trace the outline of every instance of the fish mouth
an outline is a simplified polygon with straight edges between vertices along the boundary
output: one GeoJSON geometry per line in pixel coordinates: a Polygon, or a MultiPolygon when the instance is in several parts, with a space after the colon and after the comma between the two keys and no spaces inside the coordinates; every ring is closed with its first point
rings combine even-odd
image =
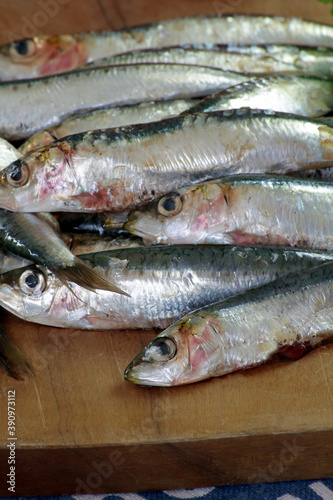
{"type": "Polygon", "coordinates": [[[149,363],[136,364],[134,360],[125,370],[124,375],[125,380],[134,384],[144,386],[156,386],[165,387],[173,385],[171,380],[165,376],[165,371],[160,367],[154,366],[149,363]]]}
{"type": "Polygon", "coordinates": [[[134,215],[134,217],[129,216],[128,220],[123,226],[126,231],[136,236],[140,236],[145,242],[152,242],[163,243],[158,236],[160,229],[159,225],[157,225],[154,219],[144,221],[137,219],[134,215]]]}

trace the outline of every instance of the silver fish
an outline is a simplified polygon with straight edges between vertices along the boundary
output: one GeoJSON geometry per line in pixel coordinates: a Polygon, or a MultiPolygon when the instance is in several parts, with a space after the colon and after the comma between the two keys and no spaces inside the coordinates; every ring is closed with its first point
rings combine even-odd
{"type": "Polygon", "coordinates": [[[333,251],[333,182],[317,181],[310,179],[298,179],[286,176],[259,175],[226,177],[221,179],[179,189],[140,209],[129,214],[128,221],[125,225],[126,230],[143,238],[146,244],[184,244],[188,243],[276,245],[289,245],[301,248],[312,248],[333,251]]]}
{"type": "Polygon", "coordinates": [[[162,21],[148,25],[125,29],[113,32],[97,33],[83,33],[75,35],[63,35],[59,37],[50,37],[42,36],[21,40],[0,47],[0,79],[8,79],[36,77],[70,70],[86,62],[132,50],[180,45],[193,43],[246,44],[284,44],[333,47],[333,27],[295,18],[241,15],[237,16],[227,16],[203,16],[179,18],[162,21]]]}
{"type": "Polygon", "coordinates": [[[80,38],[75,35],[62,35],[58,36],[39,36],[19,40],[0,46],[0,80],[5,81],[35,78],[64,72],[72,70],[86,62],[87,58],[83,44],[80,38]]]}
{"type": "Polygon", "coordinates": [[[39,265],[46,266],[55,273],[59,280],[63,283],[71,290],[71,286],[68,282],[74,282],[81,286],[91,290],[102,289],[128,295],[111,282],[106,280],[96,272],[92,270],[86,262],[73,255],[61,239],[55,219],[48,214],[43,214],[15,213],[4,210],[0,210],[0,236],[1,248],[7,250],[24,259],[35,262],[39,265]]]}
{"type": "Polygon", "coordinates": [[[202,66],[166,64],[138,64],[97,68],[30,80],[24,80],[16,82],[0,82],[0,135],[7,139],[22,139],[40,130],[57,124],[75,112],[84,112],[92,109],[111,105],[116,106],[165,99],[175,99],[208,95],[213,92],[249,79],[245,75],[202,66]]]}
{"type": "Polygon", "coordinates": [[[333,80],[311,76],[285,75],[270,75],[270,76],[258,78],[252,78],[248,81],[228,88],[205,98],[186,111],[188,113],[207,112],[212,111],[232,109],[247,107],[278,111],[300,115],[314,118],[325,115],[331,111],[333,107],[333,80]]]}
{"type": "Polygon", "coordinates": [[[297,359],[324,341],[332,340],[333,332],[333,264],[328,263],[300,273],[292,274],[285,278],[235,296],[193,312],[176,323],[156,337],[130,364],[125,371],[125,379],[136,384],[154,386],[167,386],[187,384],[241,370],[252,368],[268,361],[276,356],[287,359],[297,359]]]}
{"type": "Polygon", "coordinates": [[[91,130],[118,127],[126,125],[151,122],[175,116],[190,108],[198,101],[194,99],[177,100],[141,103],[132,105],[111,107],[96,109],[85,113],[75,114],[70,116],[60,124],[38,132],[25,141],[19,148],[20,154],[26,154],[31,151],[38,148],[69,135],[83,132],[91,130]]]}
{"type": "Polygon", "coordinates": [[[121,235],[115,237],[106,235],[105,236],[89,234],[66,234],[69,238],[68,245],[71,252],[75,255],[79,255],[91,253],[103,252],[121,248],[132,248],[145,246],[141,238],[131,235],[119,234],[121,235]]]}
{"type": "Polygon", "coordinates": [[[90,132],[70,136],[30,153],[16,161],[0,172],[0,206],[17,211],[66,211],[73,212],[124,211],[137,207],[183,186],[237,173],[285,173],[301,169],[329,166],[333,164],[333,127],[323,119],[315,120],[287,114],[245,109],[240,109],[183,116],[152,123],[90,132]]]}
{"type": "Polygon", "coordinates": [[[285,249],[241,247],[222,247],[205,245],[201,246],[189,246],[128,248],[92,254],[81,257],[108,280],[112,276],[120,287],[131,292],[131,298],[121,295],[100,291],[96,294],[74,284],[73,288],[75,295],[48,270],[32,266],[2,274],[0,281],[0,304],[14,314],[29,321],[58,327],[92,329],[111,329],[115,330],[165,328],[190,311],[260,284],[266,283],[293,270],[298,270],[328,261],[333,261],[331,253],[285,249]]]}
{"type": "Polygon", "coordinates": [[[160,49],[149,49],[123,53],[107,58],[96,60],[82,67],[87,68],[112,65],[148,63],[190,64],[207,66],[241,73],[264,74],[289,72],[313,74],[318,73],[322,75],[333,74],[331,68],[333,60],[333,51],[329,49],[314,49],[289,46],[243,46],[203,45],[197,44],[195,45],[185,45],[178,47],[168,47],[160,49]]]}
{"type": "Polygon", "coordinates": [[[18,159],[23,155],[16,148],[3,138],[0,138],[0,170],[8,165],[17,159],[18,159]]]}

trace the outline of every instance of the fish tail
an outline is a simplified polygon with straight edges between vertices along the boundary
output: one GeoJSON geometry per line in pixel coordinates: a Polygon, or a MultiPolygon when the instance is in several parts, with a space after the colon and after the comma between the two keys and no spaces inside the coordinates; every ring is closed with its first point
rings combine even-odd
{"type": "Polygon", "coordinates": [[[35,375],[35,373],[32,366],[23,354],[13,342],[9,338],[4,330],[0,324],[0,367],[10,376],[17,380],[24,380],[20,373],[21,371],[27,375],[35,375]]]}
{"type": "Polygon", "coordinates": [[[74,265],[55,270],[55,273],[62,283],[71,289],[71,288],[68,282],[73,282],[86,289],[92,291],[96,291],[96,289],[106,290],[124,295],[130,297],[128,293],[122,290],[114,284],[104,278],[82,260],[75,256],[74,265]]]}

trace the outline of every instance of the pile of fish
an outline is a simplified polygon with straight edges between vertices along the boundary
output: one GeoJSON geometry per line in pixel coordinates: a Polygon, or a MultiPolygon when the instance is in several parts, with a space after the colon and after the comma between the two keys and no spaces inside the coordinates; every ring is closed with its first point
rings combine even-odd
{"type": "MultiPolygon", "coordinates": [[[[252,367],[274,359],[297,359],[314,347],[333,338],[333,117],[333,27],[301,20],[258,16],[209,16],[167,20],[155,24],[108,33],[90,33],[16,41],[0,48],[0,238],[1,246],[0,305],[22,319],[55,327],[116,330],[137,329],[164,329],[125,369],[125,379],[140,385],[165,386],[190,383],[252,367]]],[[[16,379],[34,369],[1,328],[0,333],[0,366],[16,379]]]]}

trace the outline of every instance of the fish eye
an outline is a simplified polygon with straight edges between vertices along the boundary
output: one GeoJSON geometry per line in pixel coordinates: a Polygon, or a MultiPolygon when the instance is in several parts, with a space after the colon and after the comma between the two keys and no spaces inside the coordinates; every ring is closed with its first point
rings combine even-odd
{"type": "Polygon", "coordinates": [[[26,55],[28,52],[28,44],[27,40],[22,40],[18,42],[14,42],[14,47],[19,55],[26,55]]]}
{"type": "Polygon", "coordinates": [[[36,51],[36,44],[34,39],[21,39],[23,40],[16,41],[10,44],[9,49],[9,54],[11,58],[15,61],[16,59],[20,61],[22,57],[26,58],[30,57],[34,55],[36,51]]]}
{"type": "Polygon", "coordinates": [[[177,347],[175,342],[172,338],[166,337],[158,337],[152,341],[147,349],[146,357],[151,361],[162,362],[169,361],[174,358],[177,352],[177,347]]]}
{"type": "Polygon", "coordinates": [[[172,193],[165,196],[159,200],[157,208],[158,212],[162,215],[167,216],[172,216],[177,214],[181,211],[182,207],[182,202],[181,197],[179,193],[172,193]]]}
{"type": "Polygon", "coordinates": [[[40,294],[44,291],[46,284],[46,279],[44,275],[41,271],[28,269],[24,271],[21,275],[19,281],[19,285],[21,290],[27,295],[36,295],[40,294]]]}
{"type": "Polygon", "coordinates": [[[15,187],[19,187],[25,184],[27,181],[29,177],[29,168],[25,162],[19,160],[12,163],[10,171],[7,172],[6,175],[7,182],[12,186],[15,187]]]}

